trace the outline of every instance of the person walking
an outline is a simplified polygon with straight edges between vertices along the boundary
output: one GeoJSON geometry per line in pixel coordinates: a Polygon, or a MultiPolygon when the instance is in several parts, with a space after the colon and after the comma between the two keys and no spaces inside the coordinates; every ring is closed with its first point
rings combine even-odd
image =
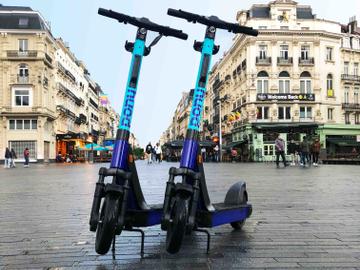
{"type": "Polygon", "coordinates": [[[4,168],[10,168],[11,153],[8,147],[6,147],[5,153],[4,168]]]}
{"type": "Polygon", "coordinates": [[[151,142],[149,142],[145,149],[145,150],[147,154],[148,164],[152,163],[152,156],[153,148],[151,144],[151,142]]]}
{"type": "Polygon", "coordinates": [[[156,161],[159,163],[162,161],[161,158],[162,151],[160,146],[159,143],[156,143],[155,151],[156,155],[156,161]]]}
{"type": "Polygon", "coordinates": [[[313,164],[314,166],[318,166],[319,155],[321,146],[319,139],[315,139],[314,143],[312,145],[313,162],[313,164]]]}
{"type": "Polygon", "coordinates": [[[292,161],[291,162],[291,166],[295,166],[297,164],[298,160],[298,154],[297,156],[298,147],[296,143],[295,144],[294,140],[293,141],[292,139],[288,145],[288,151],[291,156],[292,161]]]}
{"type": "Polygon", "coordinates": [[[203,162],[206,162],[206,148],[204,147],[201,148],[201,153],[203,162]]]}
{"type": "Polygon", "coordinates": [[[16,167],[15,163],[15,159],[17,159],[17,157],[16,153],[12,147],[11,152],[11,163],[10,167],[14,168],[16,167]]]}
{"type": "Polygon", "coordinates": [[[287,165],[287,164],[285,156],[285,144],[284,140],[280,137],[280,134],[278,134],[276,141],[275,139],[275,143],[276,161],[276,167],[279,168],[280,168],[279,163],[279,157],[281,156],[285,168],[287,165]]]}
{"type": "Polygon", "coordinates": [[[216,146],[214,148],[214,160],[215,162],[219,162],[219,147],[217,143],[216,146]]]}
{"type": "Polygon", "coordinates": [[[303,140],[300,144],[301,158],[300,165],[304,167],[305,167],[307,162],[308,162],[310,166],[310,159],[309,155],[310,149],[310,144],[308,139],[306,135],[305,137],[304,135],[303,140]]]}
{"type": "Polygon", "coordinates": [[[25,164],[24,162],[24,167],[27,168],[29,167],[29,159],[30,153],[28,148],[25,148],[23,155],[24,153],[25,164]]]}

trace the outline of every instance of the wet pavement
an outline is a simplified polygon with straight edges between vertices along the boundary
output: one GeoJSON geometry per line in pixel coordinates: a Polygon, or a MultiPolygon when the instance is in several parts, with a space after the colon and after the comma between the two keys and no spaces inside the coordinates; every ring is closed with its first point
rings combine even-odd
{"type": "MultiPolygon", "coordinates": [[[[89,231],[88,220],[98,168],[107,164],[85,165],[34,165],[30,168],[0,169],[0,269],[161,269],[289,269],[293,268],[360,269],[360,166],[325,165],[315,168],[304,168],[292,167],[284,169],[275,169],[273,164],[213,164],[206,164],[207,182],[211,199],[215,202],[222,202],[229,187],[238,180],[246,180],[250,201],[253,205],[253,213],[241,232],[235,231],[227,224],[210,230],[212,239],[210,254],[206,255],[206,235],[197,232],[187,237],[180,252],[174,256],[165,252],[165,233],[157,226],[145,229],[145,253],[142,259],[140,255],[140,236],[132,232],[124,232],[116,241],[116,260],[112,259],[111,252],[104,256],[98,256],[94,250],[95,234],[89,231]]],[[[148,165],[144,162],[137,162],[139,175],[145,197],[148,203],[162,203],[168,168],[177,164],[167,163],[148,165]]]]}

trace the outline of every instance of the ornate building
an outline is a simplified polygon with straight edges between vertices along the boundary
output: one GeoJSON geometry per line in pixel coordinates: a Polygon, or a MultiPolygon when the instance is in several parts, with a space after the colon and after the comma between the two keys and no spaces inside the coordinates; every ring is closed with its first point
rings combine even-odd
{"type": "Polygon", "coordinates": [[[360,110],[358,97],[360,81],[358,71],[360,52],[359,42],[360,37],[356,22],[354,19],[347,25],[323,19],[317,19],[310,6],[303,6],[289,0],[278,0],[265,5],[253,5],[251,9],[238,12],[237,17],[239,24],[253,27],[259,30],[258,37],[239,35],[235,38],[233,45],[219,62],[214,65],[209,79],[207,99],[205,103],[204,118],[206,124],[204,130],[208,137],[218,132],[220,109],[222,117],[223,144],[229,147],[238,147],[245,160],[272,160],[275,154],[274,142],[277,132],[288,143],[291,139],[299,143],[304,135],[320,137],[323,155],[331,155],[339,151],[351,151],[352,147],[357,145],[356,135],[360,134],[359,116],[360,110]]]}

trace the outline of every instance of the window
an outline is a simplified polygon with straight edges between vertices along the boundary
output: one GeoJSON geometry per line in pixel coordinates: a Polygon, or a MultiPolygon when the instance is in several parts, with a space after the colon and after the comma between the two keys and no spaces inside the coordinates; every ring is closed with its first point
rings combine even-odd
{"type": "Polygon", "coordinates": [[[264,145],[264,156],[272,156],[276,153],[275,152],[274,149],[275,151],[274,145],[264,145]]]}
{"type": "Polygon", "coordinates": [[[344,96],[344,103],[347,104],[349,103],[349,91],[350,91],[349,87],[345,87],[344,96]]]}
{"type": "Polygon", "coordinates": [[[28,40],[26,39],[19,39],[19,50],[20,52],[24,52],[28,51],[28,40]]]}
{"type": "Polygon", "coordinates": [[[300,119],[311,119],[312,117],[312,107],[300,107],[300,119]]]}
{"type": "Polygon", "coordinates": [[[268,74],[264,71],[262,71],[258,73],[257,86],[257,93],[268,93],[268,74]]]}
{"type": "Polygon", "coordinates": [[[14,105],[17,106],[30,106],[30,91],[28,90],[15,90],[14,93],[14,105]]]}
{"type": "Polygon", "coordinates": [[[24,28],[28,26],[29,20],[28,18],[19,18],[19,26],[20,28],[24,28]]]}
{"type": "Polygon", "coordinates": [[[302,72],[300,76],[300,93],[304,94],[306,93],[310,93],[312,92],[311,85],[311,76],[309,72],[305,71],[306,72],[302,72]]]}
{"type": "Polygon", "coordinates": [[[327,77],[327,96],[330,97],[334,97],[333,82],[333,78],[332,74],[328,74],[327,77]]]}
{"type": "Polygon", "coordinates": [[[22,153],[24,152],[25,148],[28,148],[30,153],[30,159],[36,159],[37,157],[37,142],[35,141],[9,141],[9,148],[14,150],[18,157],[22,157],[22,153]]]}
{"type": "Polygon", "coordinates": [[[332,108],[328,108],[328,120],[333,120],[333,113],[334,109],[332,108]]]}
{"type": "Polygon", "coordinates": [[[326,60],[328,61],[332,61],[333,59],[333,48],[329,47],[327,47],[326,50],[326,60]]]}
{"type": "Polygon", "coordinates": [[[358,76],[359,66],[359,64],[358,63],[354,63],[354,75],[357,76],[358,76]]]}
{"type": "Polygon", "coordinates": [[[259,59],[266,59],[267,55],[267,45],[260,45],[259,48],[259,59]]]}
{"type": "Polygon", "coordinates": [[[279,93],[290,93],[290,76],[288,72],[284,71],[279,74],[279,93]]]}
{"type": "Polygon", "coordinates": [[[29,75],[28,65],[24,64],[20,64],[19,67],[19,76],[22,77],[28,77],[29,75]]]}
{"type": "Polygon", "coordinates": [[[302,45],[301,48],[301,60],[307,60],[309,59],[309,55],[310,47],[307,45],[302,45]]]}
{"type": "Polygon", "coordinates": [[[265,120],[269,119],[269,107],[265,106],[263,107],[257,107],[257,119],[261,120],[265,120]]]}
{"type": "Polygon", "coordinates": [[[355,88],[354,91],[354,104],[359,104],[359,88],[355,88]]]}
{"type": "Polygon", "coordinates": [[[350,124],[350,114],[349,113],[345,113],[345,124],[350,124]]]}
{"type": "Polygon", "coordinates": [[[288,58],[288,45],[280,45],[280,58],[285,59],[287,60],[288,58]]]}
{"type": "Polygon", "coordinates": [[[344,62],[344,74],[348,75],[349,73],[349,62],[344,62]]]}
{"type": "Polygon", "coordinates": [[[9,122],[9,129],[12,130],[36,130],[37,128],[37,120],[35,119],[10,119],[9,122]]]}
{"type": "Polygon", "coordinates": [[[355,124],[360,124],[360,113],[356,113],[355,116],[355,124]]]}
{"type": "Polygon", "coordinates": [[[291,119],[291,115],[290,110],[291,112],[291,107],[278,107],[278,119],[281,120],[289,120],[291,119]]]}

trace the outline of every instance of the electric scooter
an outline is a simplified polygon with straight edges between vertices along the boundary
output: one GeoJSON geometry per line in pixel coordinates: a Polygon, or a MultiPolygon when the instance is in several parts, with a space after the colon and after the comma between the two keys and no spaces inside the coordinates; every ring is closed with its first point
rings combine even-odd
{"type": "Polygon", "coordinates": [[[216,32],[216,28],[224,29],[234,33],[240,33],[257,36],[257,31],[251,28],[238,25],[234,23],[229,23],[222,20],[215,16],[207,17],[187,12],[180,10],[168,9],[168,15],[184,19],[190,22],[203,24],[207,26],[205,36],[205,40],[202,42],[195,41],[193,46],[196,51],[201,52],[201,59],[190,114],[186,137],[184,143],[180,164],[180,168],[171,167],[169,171],[169,178],[166,187],[161,225],[162,230],[167,230],[166,245],[166,250],[170,253],[176,253],[180,250],[184,234],[189,234],[193,231],[203,232],[207,234],[207,253],[209,252],[210,244],[210,235],[208,231],[200,228],[209,228],[230,223],[234,229],[241,229],[245,222],[252,212],[252,206],[247,203],[248,197],[245,182],[239,182],[230,187],[223,203],[212,204],[208,194],[202,158],[199,145],[199,133],[204,100],[206,92],[206,87],[210,65],[212,55],[216,54],[219,50],[219,46],[214,45],[214,41],[216,32]],[[181,181],[175,182],[175,178],[181,176],[181,181]]]}
{"type": "Polygon", "coordinates": [[[117,20],[121,23],[133,25],[137,27],[136,39],[134,43],[126,41],[125,46],[125,50],[132,53],[132,58],[121,115],[111,162],[110,168],[100,168],[98,181],[96,185],[90,217],[90,231],[96,232],[96,238],[95,249],[98,254],[106,254],[109,250],[112,243],[113,257],[115,253],[115,239],[116,235],[120,235],[123,230],[141,232],[141,255],[144,251],[144,232],[140,229],[134,229],[134,227],[145,227],[160,224],[162,213],[162,205],[148,205],[145,201],[139,181],[135,164],[131,149],[128,142],[138,80],[143,56],[149,55],[151,48],[160,40],[162,36],[170,36],[185,40],[187,39],[187,35],[181,31],[169,27],[156,24],[145,18],[138,18],[100,8],[98,14],[117,20]],[[149,46],[145,45],[146,38],[148,30],[160,33],[149,46]],[[112,177],[111,183],[105,183],[105,177],[112,177]]]}

